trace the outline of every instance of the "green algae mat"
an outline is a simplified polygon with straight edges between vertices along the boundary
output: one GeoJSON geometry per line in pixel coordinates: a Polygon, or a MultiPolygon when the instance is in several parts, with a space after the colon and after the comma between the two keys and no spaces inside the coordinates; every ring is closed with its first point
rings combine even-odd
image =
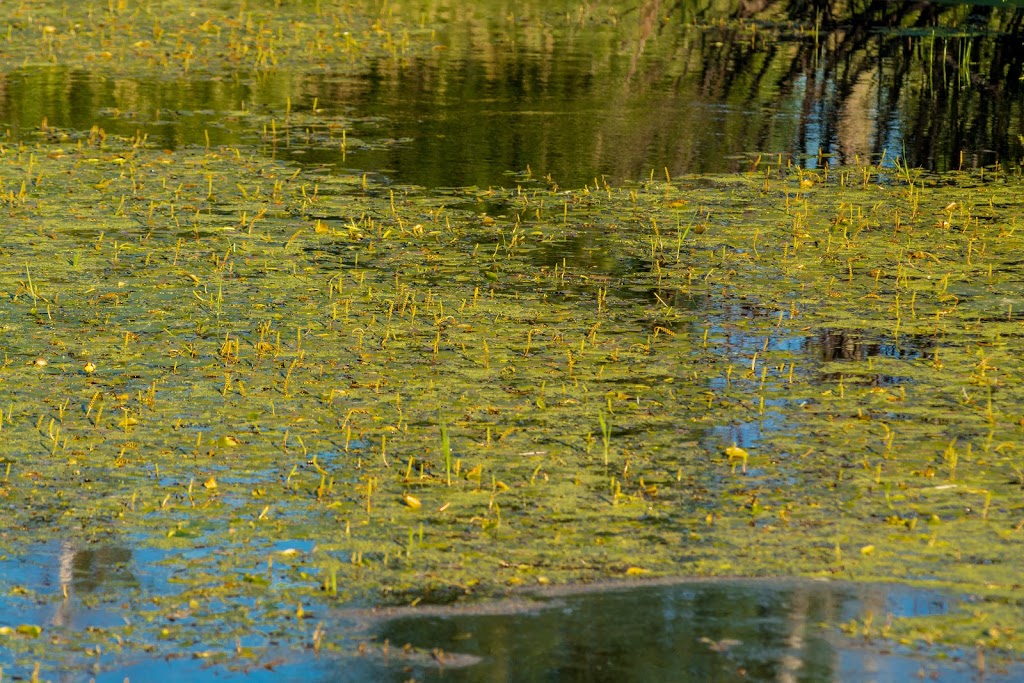
{"type": "Polygon", "coordinates": [[[2,636],[18,667],[57,652],[139,651],[259,658],[236,640],[256,631],[295,647],[340,648],[325,626],[332,608],[351,605],[444,603],[495,596],[519,587],[624,577],[778,575],[917,581],[984,596],[968,610],[928,620],[852,625],[909,642],[963,644],[1014,650],[1023,515],[1020,446],[1024,420],[1021,372],[1021,179],[1004,173],[935,177],[871,167],[815,172],[766,165],[736,176],[664,178],[633,186],[561,190],[525,177],[515,189],[430,192],[303,170],[230,148],[171,152],[97,134],[79,137],[49,130],[35,142],[0,149],[5,226],[0,279],[3,546],[5,560],[51,551],[54,579],[7,586],[11,614],[28,605],[76,602],[122,616],[122,621],[56,634],[43,622],[5,626],[2,636]],[[82,590],[71,552],[52,543],[70,544],[116,574],[118,545],[150,557],[160,580],[112,580],[104,590],[82,590]]]}

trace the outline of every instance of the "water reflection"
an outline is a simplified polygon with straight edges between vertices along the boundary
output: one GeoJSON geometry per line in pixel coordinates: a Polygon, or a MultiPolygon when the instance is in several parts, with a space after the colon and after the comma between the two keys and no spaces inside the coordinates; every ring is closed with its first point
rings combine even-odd
{"type": "Polygon", "coordinates": [[[875,357],[909,360],[920,358],[933,344],[933,340],[920,335],[882,338],[853,330],[823,330],[818,335],[807,338],[807,352],[825,362],[840,361],[862,361],[875,357]]]}
{"type": "Polygon", "coordinates": [[[141,130],[161,146],[259,144],[267,153],[338,171],[366,170],[427,187],[513,184],[508,172],[531,168],[537,177],[548,173],[565,186],[579,186],[604,176],[613,181],[636,179],[667,167],[673,174],[748,169],[758,153],[791,155],[810,165],[900,155],[914,165],[938,170],[1018,160],[1024,152],[1018,133],[1024,129],[1024,55],[1018,50],[1024,9],[997,3],[836,3],[824,0],[738,0],[699,5],[648,0],[624,12],[570,3],[459,3],[451,1],[410,4],[417,20],[436,28],[436,49],[411,59],[372,61],[359,76],[281,70],[255,75],[241,72],[178,78],[111,76],[102,72],[60,67],[27,67],[0,75],[0,120],[15,137],[48,124],[84,131],[97,123],[109,132],[132,135],[141,130]],[[282,136],[269,141],[263,128],[275,120],[282,136]],[[290,102],[291,125],[284,124],[290,102]]]}
{"type": "MultiPolygon", "coordinates": [[[[537,598],[458,607],[401,608],[390,612],[343,610],[327,618],[327,632],[339,634],[344,655],[270,649],[260,664],[246,661],[214,663],[195,658],[178,658],[126,653],[90,673],[100,683],[128,680],[164,680],[184,676],[196,681],[321,681],[333,683],[375,681],[511,682],[516,681],[700,681],[767,681],[788,683],[861,682],[931,679],[954,683],[977,681],[977,672],[956,655],[948,659],[918,658],[861,635],[854,639],[843,636],[836,625],[852,622],[882,624],[890,617],[941,615],[958,608],[958,600],[937,592],[906,587],[792,580],[733,580],[652,583],[550,591],[537,598]]],[[[1020,667],[987,670],[983,679],[990,683],[1017,681],[1024,673],[1020,667]]],[[[82,573],[104,572],[104,560],[92,565],[81,559],[82,573]]],[[[70,672],[62,680],[85,680],[70,672]]]]}
{"type": "MultiPolygon", "coordinates": [[[[446,651],[483,657],[479,665],[441,667],[437,665],[409,666],[379,680],[399,680],[413,674],[417,680],[472,681],[802,681],[876,681],[911,680],[920,673],[940,675],[943,681],[972,681],[973,672],[950,664],[925,662],[840,637],[834,625],[872,615],[876,623],[883,623],[887,615],[910,616],[941,614],[951,609],[950,601],[941,594],[904,588],[791,581],[730,581],[648,586],[581,593],[560,597],[541,609],[511,603],[505,613],[480,613],[436,609],[421,616],[400,616],[382,625],[377,640],[433,650],[443,666],[446,651]]],[[[343,675],[336,680],[357,680],[343,675]]]]}
{"type": "Polygon", "coordinates": [[[15,626],[24,622],[71,630],[109,627],[123,625],[124,621],[116,608],[103,606],[104,600],[142,588],[143,584],[136,572],[137,559],[132,549],[118,545],[83,545],[70,539],[52,542],[28,555],[0,561],[0,575],[7,586],[18,587],[0,598],[0,625],[15,626]],[[23,595],[37,595],[40,599],[26,600],[23,595]]]}
{"type": "Polygon", "coordinates": [[[138,587],[139,583],[131,571],[130,567],[133,560],[132,549],[119,546],[101,546],[94,548],[78,548],[74,542],[64,541],[60,545],[59,560],[59,576],[61,585],[69,587],[71,592],[78,595],[92,593],[100,589],[125,588],[138,587]]]}

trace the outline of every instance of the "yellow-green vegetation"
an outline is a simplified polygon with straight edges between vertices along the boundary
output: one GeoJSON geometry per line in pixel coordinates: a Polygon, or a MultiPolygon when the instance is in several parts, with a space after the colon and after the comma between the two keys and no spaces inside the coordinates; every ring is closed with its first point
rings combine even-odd
{"type": "MultiPolygon", "coordinates": [[[[38,3],[15,0],[5,18],[7,24],[0,58],[8,67],[41,64],[102,68],[108,73],[129,73],[137,75],[148,70],[175,77],[195,71],[223,73],[227,70],[267,72],[290,67],[349,69],[372,58],[405,56],[415,25],[406,26],[386,3],[303,0],[284,6],[280,1],[183,3],[172,0],[113,0],[101,3],[38,3]]],[[[429,49],[429,43],[418,39],[417,49],[429,49]]]]}
{"type": "MultiPolygon", "coordinates": [[[[525,178],[516,189],[442,193],[366,185],[361,177],[320,176],[231,149],[168,152],[96,134],[78,139],[51,131],[36,142],[0,149],[6,231],[2,255],[2,354],[4,550],[15,557],[53,535],[166,549],[172,583],[157,597],[140,590],[121,606],[134,616],[132,627],[93,630],[90,638],[140,645],[159,637],[183,647],[199,622],[213,644],[255,623],[298,642],[315,634],[294,620],[347,601],[407,603],[495,595],[517,586],[642,575],[796,575],[931,582],[989,596],[968,616],[895,627],[909,638],[1015,647],[1012,611],[1022,518],[1020,336],[1020,179],[1003,174],[927,177],[869,167],[809,173],[765,163],[744,175],[658,180],[636,186],[555,191],[525,178]],[[300,554],[286,547],[300,541],[316,547],[300,554]]],[[[33,638],[10,638],[31,651],[33,638]]]]}
{"type": "MultiPolygon", "coordinates": [[[[287,99],[286,111],[233,112],[256,132],[228,146],[210,140],[169,150],[147,138],[58,128],[45,121],[0,143],[0,502],[4,515],[0,563],[33,556],[63,540],[104,553],[105,566],[125,564],[119,546],[156,560],[156,580],[78,593],[63,564],[51,583],[5,579],[0,605],[14,614],[75,602],[124,618],[70,631],[41,620],[0,627],[0,639],[18,668],[115,652],[261,661],[251,634],[294,648],[343,651],[330,610],[339,606],[440,603],[494,597],[522,587],[633,577],[790,576],[916,582],[980,597],[961,611],[927,619],[849,623],[848,631],[922,643],[1016,650],[1024,525],[1024,361],[1021,356],[1024,179],[1002,169],[928,176],[897,164],[802,171],[782,157],[750,157],[745,173],[676,177],[658,170],[645,182],[611,186],[600,179],[568,191],[523,169],[503,189],[426,189],[283,159],[276,153],[302,137],[344,159],[345,123],[287,99]]],[[[0,49],[4,67],[47,63],[167,74],[245,72],[254,80],[282,77],[285,68],[358,70],[365,61],[431,53],[431,22],[405,11],[305,2],[310,22],[294,22],[273,3],[187,9],[172,3],[113,1],[90,10],[17,6],[0,49]]],[[[580,15],[577,23],[615,23],[616,15],[580,15]]]]}

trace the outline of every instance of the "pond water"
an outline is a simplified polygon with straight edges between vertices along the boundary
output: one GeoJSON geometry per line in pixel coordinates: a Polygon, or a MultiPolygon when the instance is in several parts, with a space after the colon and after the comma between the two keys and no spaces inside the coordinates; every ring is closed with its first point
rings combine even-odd
{"type": "MultiPolygon", "coordinates": [[[[0,551],[0,675],[78,680],[594,680],[793,681],[976,680],[984,653],[1018,651],[1021,410],[1021,188],[1012,168],[1024,155],[1023,9],[998,2],[638,2],[341,2],[161,3],[112,0],[104,7],[19,3],[0,43],[0,207],[9,226],[0,253],[0,501],[7,516],[0,551]],[[787,580],[608,585],[609,578],[791,575],[933,582],[951,593],[888,585],[787,580]],[[598,589],[531,590],[543,585],[598,583],[598,589]]],[[[988,654],[984,681],[1021,680],[1024,670],[988,654]]]]}
{"type": "MultiPolygon", "coordinates": [[[[278,646],[257,631],[239,640],[238,648],[259,648],[260,658],[240,657],[231,663],[205,653],[199,638],[192,654],[158,658],[97,648],[93,654],[65,659],[59,680],[108,682],[162,680],[186,676],[193,680],[260,681],[508,681],[790,681],[804,683],[847,683],[925,679],[954,683],[979,680],[976,653],[948,652],[940,660],[879,638],[892,618],[956,614],[970,609],[971,600],[937,591],[903,586],[786,579],[744,580],[669,581],[535,590],[517,598],[466,606],[336,610],[322,621],[348,645],[349,656],[303,654],[278,646]]],[[[41,595],[63,582],[70,587],[70,599],[29,606],[15,598],[0,600],[5,619],[45,625],[51,637],[72,639],[76,631],[105,628],[116,622],[147,619],[144,611],[126,612],[119,603],[142,590],[151,597],[168,595],[167,553],[112,546],[76,550],[75,543],[67,542],[40,550],[33,558],[42,566],[31,566],[24,560],[6,560],[2,566],[4,578],[41,595]]],[[[1020,681],[1024,668],[989,657],[984,681],[1020,681]]],[[[311,550],[300,543],[289,545],[302,552],[311,550]]]]}
{"type": "Polygon", "coordinates": [[[110,133],[132,135],[141,130],[160,146],[265,144],[265,127],[273,119],[284,130],[288,112],[316,112],[317,118],[293,129],[267,152],[314,167],[379,174],[393,182],[436,187],[511,185],[526,169],[573,189],[601,178],[617,183],[654,175],[747,170],[759,156],[791,158],[808,167],[901,157],[911,165],[938,171],[1018,161],[1024,152],[1024,84],[1018,42],[1023,9],[1006,3],[872,3],[835,7],[829,2],[743,2],[700,5],[647,0],[618,8],[568,2],[467,5],[451,2],[399,5],[431,30],[431,50],[397,59],[377,57],[358,70],[287,66],[267,72],[169,74],[69,66],[26,66],[0,74],[0,121],[14,136],[47,125],[84,131],[97,124],[110,133]]]}
{"type": "Polygon", "coordinates": [[[880,681],[909,680],[918,675],[941,675],[940,680],[970,680],[971,672],[959,662],[939,665],[879,647],[868,638],[842,638],[827,624],[905,616],[942,614],[958,607],[941,593],[896,587],[768,580],[703,582],[600,589],[559,596],[543,607],[510,605],[508,613],[395,617],[384,624],[377,638],[478,657],[479,662],[416,676],[420,680],[485,681],[782,681],[880,681]]]}
{"type": "Polygon", "coordinates": [[[335,618],[347,629],[349,641],[359,643],[358,652],[340,659],[334,656],[300,656],[283,649],[259,662],[222,665],[196,657],[154,659],[143,656],[118,660],[98,652],[87,675],[62,677],[66,681],[118,682],[188,677],[193,680],[366,682],[371,681],[559,681],[716,682],[883,683],[887,681],[936,680],[948,683],[1021,680],[1022,665],[990,658],[980,673],[975,653],[954,652],[939,660],[876,639],[889,618],[945,614],[970,608],[946,593],[896,586],[786,580],[727,580],[563,589],[529,597],[461,608],[410,608],[376,611],[342,610],[335,618]],[[834,628],[847,623],[845,636],[834,628]]]}

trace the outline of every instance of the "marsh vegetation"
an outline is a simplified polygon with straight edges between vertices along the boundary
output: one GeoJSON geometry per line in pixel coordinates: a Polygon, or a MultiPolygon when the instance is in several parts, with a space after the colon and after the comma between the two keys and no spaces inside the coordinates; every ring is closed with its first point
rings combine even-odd
{"type": "MultiPolygon", "coordinates": [[[[958,5],[685,6],[654,3],[628,8],[581,4],[270,2],[187,4],[117,0],[90,7],[23,3],[12,12],[0,44],[0,212],[6,226],[0,252],[0,473],[3,672],[26,677],[112,676],[158,658],[258,672],[288,663],[386,656],[389,636],[346,627],[346,609],[472,603],[536,587],[659,577],[801,577],[920,584],[972,600],[923,615],[826,612],[856,638],[969,659],[976,670],[1019,649],[1024,417],[1022,266],[1019,61],[1006,46],[1020,35],[1018,10],[958,5]],[[926,112],[931,135],[914,136],[926,112]]],[[[427,643],[405,654],[435,662],[427,643]]]]}

